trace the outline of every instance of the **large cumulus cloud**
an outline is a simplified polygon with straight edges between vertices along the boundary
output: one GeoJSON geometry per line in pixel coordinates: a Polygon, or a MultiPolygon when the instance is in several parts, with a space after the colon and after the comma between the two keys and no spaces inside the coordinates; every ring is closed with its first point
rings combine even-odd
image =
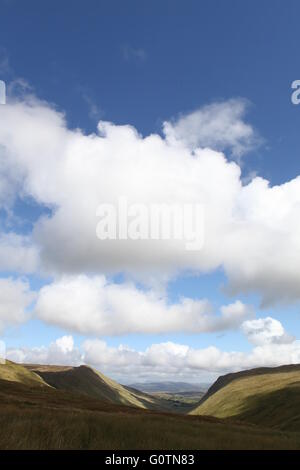
{"type": "Polygon", "coordinates": [[[78,276],[66,276],[52,283],[41,288],[38,294],[35,310],[36,316],[48,323],[58,325],[69,330],[92,335],[119,335],[131,333],[145,333],[152,334],[182,332],[190,334],[221,331],[237,328],[247,319],[253,317],[254,313],[253,308],[238,301],[220,308],[220,313],[215,312],[212,304],[206,299],[183,298],[177,303],[169,304],[165,294],[160,294],[152,290],[141,290],[131,283],[114,284],[110,282],[103,276],[88,277],[84,275],[78,276]]]}
{"type": "MultiPolygon", "coordinates": [[[[213,120],[212,108],[206,108],[191,116],[193,135],[200,136],[191,149],[182,130],[182,119],[175,123],[165,124],[166,138],[154,134],[143,138],[131,125],[120,126],[107,122],[100,122],[96,134],[85,135],[82,131],[68,129],[64,116],[47,104],[31,96],[0,107],[0,139],[1,173],[6,178],[2,188],[2,199],[6,193],[9,201],[13,196],[12,186],[17,194],[29,195],[41,205],[51,209],[52,214],[41,218],[34,224],[33,243],[41,248],[42,269],[59,274],[85,272],[126,272],[143,277],[151,272],[166,278],[187,269],[202,273],[222,267],[228,278],[231,294],[254,291],[261,293],[264,305],[277,301],[286,302],[299,300],[300,244],[300,181],[298,177],[279,186],[271,187],[268,181],[258,177],[243,186],[239,165],[227,160],[223,154],[197,145],[214,145],[213,140],[200,138],[203,133],[207,134],[207,115],[213,120]],[[168,241],[130,240],[99,241],[95,234],[97,205],[104,202],[116,203],[120,195],[125,195],[131,203],[202,203],[205,210],[205,242],[202,250],[190,253],[180,245],[168,241]],[[173,128],[177,139],[169,138],[173,128]]],[[[221,136],[228,127],[235,129],[232,145],[242,139],[251,140],[252,131],[248,124],[242,125],[242,107],[234,99],[215,112],[216,120],[210,123],[215,133],[221,136]]],[[[31,249],[28,253],[30,267],[34,253],[31,249]]]]}

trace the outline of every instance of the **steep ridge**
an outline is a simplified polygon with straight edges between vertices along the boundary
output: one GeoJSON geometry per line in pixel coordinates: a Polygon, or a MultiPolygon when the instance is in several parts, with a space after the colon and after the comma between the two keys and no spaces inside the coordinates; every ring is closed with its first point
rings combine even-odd
{"type": "Polygon", "coordinates": [[[208,415],[220,418],[228,418],[266,426],[273,426],[285,430],[300,431],[300,364],[270,368],[262,368],[230,374],[220,377],[212,386],[207,393],[199,403],[190,413],[198,415],[208,415]]]}
{"type": "Polygon", "coordinates": [[[43,379],[40,375],[22,365],[6,360],[4,364],[0,364],[0,380],[11,382],[15,382],[20,383],[27,386],[34,387],[47,387],[49,386],[43,379]]]}
{"type": "Polygon", "coordinates": [[[54,388],[88,396],[92,398],[108,401],[112,403],[147,409],[167,409],[167,403],[152,396],[128,387],[123,386],[99,372],[87,366],[72,367],[56,366],[32,365],[25,365],[29,370],[40,376],[43,380],[54,388]]]}
{"type": "Polygon", "coordinates": [[[286,365],[275,367],[264,367],[245,370],[234,373],[230,373],[219,377],[211,386],[207,391],[203,397],[199,402],[198,406],[206,401],[209,397],[215,393],[220,389],[224,387],[234,380],[241,378],[269,374],[273,374],[300,370],[300,363],[295,365],[286,365]]]}

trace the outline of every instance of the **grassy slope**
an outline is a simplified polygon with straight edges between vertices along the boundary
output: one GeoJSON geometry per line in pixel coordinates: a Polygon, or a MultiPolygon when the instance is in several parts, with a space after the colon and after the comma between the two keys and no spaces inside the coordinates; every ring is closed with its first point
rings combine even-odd
{"type": "Polygon", "coordinates": [[[275,427],[282,430],[300,431],[300,368],[297,364],[296,366],[287,366],[271,369],[260,369],[234,374],[229,374],[220,378],[210,389],[200,405],[193,410],[191,414],[204,415],[208,415],[220,418],[232,418],[236,420],[267,426],[275,427]]]}
{"type": "Polygon", "coordinates": [[[0,380],[4,380],[7,381],[20,383],[24,384],[28,386],[49,386],[45,382],[39,375],[34,372],[27,369],[21,365],[14,363],[10,361],[6,361],[5,364],[0,364],[0,380]]]}
{"type": "Polygon", "coordinates": [[[43,380],[56,389],[65,390],[70,392],[83,394],[97,399],[104,400],[117,404],[121,404],[146,409],[168,409],[168,402],[136,390],[125,387],[112,380],[99,372],[87,366],[73,367],[48,366],[30,365],[26,365],[26,367],[40,376],[43,380]]]}
{"type": "Polygon", "coordinates": [[[228,423],[218,419],[193,416],[185,416],[167,413],[160,413],[106,402],[48,387],[29,387],[23,384],[0,380],[0,449],[164,449],[300,449],[300,435],[259,428],[261,427],[228,423]]]}

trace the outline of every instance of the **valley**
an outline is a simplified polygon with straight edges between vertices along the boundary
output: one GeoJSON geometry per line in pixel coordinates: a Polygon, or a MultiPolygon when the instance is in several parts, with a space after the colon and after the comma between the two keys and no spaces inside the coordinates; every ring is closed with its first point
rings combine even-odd
{"type": "Polygon", "coordinates": [[[24,366],[7,361],[5,365],[0,365],[0,449],[7,449],[188,449],[300,449],[300,434],[298,409],[299,399],[298,381],[299,377],[299,366],[288,366],[287,370],[250,371],[221,378],[215,383],[199,403],[190,403],[186,413],[176,412],[167,395],[162,393],[151,395],[119,384],[87,366],[73,367],[30,365],[24,366]],[[277,402],[272,400],[277,395],[277,402]]]}

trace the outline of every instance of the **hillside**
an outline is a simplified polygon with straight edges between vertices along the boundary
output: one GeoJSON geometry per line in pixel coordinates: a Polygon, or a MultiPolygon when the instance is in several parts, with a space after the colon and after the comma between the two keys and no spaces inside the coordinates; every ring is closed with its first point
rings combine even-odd
{"type": "Polygon", "coordinates": [[[37,375],[44,381],[51,386],[57,389],[88,396],[96,399],[108,401],[112,403],[147,409],[159,409],[168,407],[168,403],[134,389],[123,386],[99,372],[87,366],[72,367],[56,366],[32,365],[26,364],[26,368],[37,375]]]}
{"type": "Polygon", "coordinates": [[[207,415],[219,418],[227,418],[265,426],[274,427],[283,430],[300,431],[300,365],[291,365],[274,368],[262,368],[230,374],[220,377],[211,387],[195,409],[190,413],[196,415],[207,415]]]}
{"type": "Polygon", "coordinates": [[[22,365],[14,363],[10,361],[6,360],[5,364],[0,364],[0,380],[5,380],[5,381],[21,383],[28,386],[34,387],[38,386],[39,387],[44,387],[42,386],[48,387],[48,385],[39,374],[37,374],[29,369],[28,369],[22,365]]]}

